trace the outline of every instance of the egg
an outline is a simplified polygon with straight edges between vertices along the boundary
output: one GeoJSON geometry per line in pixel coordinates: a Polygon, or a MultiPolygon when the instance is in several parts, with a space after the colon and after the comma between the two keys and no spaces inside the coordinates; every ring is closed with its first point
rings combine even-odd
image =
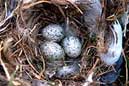
{"type": "Polygon", "coordinates": [[[59,42],[64,36],[64,30],[60,25],[56,24],[51,24],[42,29],[42,34],[44,38],[48,40],[53,41],[59,42]]]}
{"type": "Polygon", "coordinates": [[[79,64],[75,63],[73,64],[72,64],[65,66],[59,67],[56,72],[55,77],[63,79],[67,79],[79,73],[80,72],[80,68],[79,64]]]}
{"type": "Polygon", "coordinates": [[[65,52],[69,57],[74,58],[78,57],[80,55],[81,51],[82,45],[78,37],[73,36],[69,36],[65,38],[64,37],[62,44],[63,47],[65,52]]]}
{"type": "Polygon", "coordinates": [[[42,53],[46,56],[46,60],[47,59],[50,61],[56,60],[60,60],[64,58],[65,56],[63,48],[58,44],[52,41],[48,41],[44,42],[41,46],[41,49],[42,53]]]}

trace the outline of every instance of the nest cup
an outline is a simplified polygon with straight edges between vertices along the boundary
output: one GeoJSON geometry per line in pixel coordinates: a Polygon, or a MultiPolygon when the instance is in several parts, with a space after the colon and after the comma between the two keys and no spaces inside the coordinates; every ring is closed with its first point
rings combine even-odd
{"type": "MultiPolygon", "coordinates": [[[[22,13],[20,13],[20,9],[16,9],[16,15],[19,15],[13,17],[13,20],[15,20],[15,22],[9,22],[12,26],[5,30],[7,31],[3,31],[0,39],[2,40],[6,40],[6,38],[12,37],[13,39],[13,43],[9,42],[9,46],[12,46],[16,48],[12,50],[11,49],[11,48],[7,46],[9,48],[4,50],[6,50],[2,56],[6,57],[6,62],[10,61],[8,65],[9,65],[9,69],[12,74],[15,71],[14,66],[16,66],[16,64],[23,64],[23,66],[22,66],[24,70],[21,68],[20,72],[18,69],[19,74],[26,70],[27,74],[25,72],[22,77],[21,75],[20,78],[25,78],[25,80],[38,79],[44,79],[48,81],[54,81],[54,85],[57,81],[59,84],[61,80],[63,86],[73,86],[71,85],[80,86],[85,81],[87,76],[88,76],[89,72],[94,66],[94,64],[97,70],[94,72],[95,78],[97,80],[96,78],[100,78],[101,75],[98,75],[103,72],[107,72],[107,70],[112,70],[112,68],[102,64],[102,62],[98,62],[97,65],[95,65],[97,59],[99,58],[95,58],[97,50],[93,46],[96,46],[96,42],[97,37],[95,36],[91,38],[88,35],[87,27],[85,27],[84,22],[83,14],[78,10],[76,6],[67,2],[67,5],[61,4],[53,2],[51,1],[55,1],[57,0],[47,1],[45,2],[41,0],[41,2],[35,1],[35,4],[31,3],[26,3],[24,6],[23,4],[21,8],[22,13]],[[52,61],[48,60],[42,51],[40,46],[47,40],[43,37],[42,33],[42,29],[51,24],[57,24],[64,28],[70,29],[70,31],[64,31],[67,35],[71,34],[75,36],[79,39],[82,44],[82,49],[80,55],[76,58],[70,58],[66,53],[64,59],[52,61]],[[60,69],[62,69],[62,71],[60,74],[60,69]],[[16,52],[12,52],[16,50],[18,50],[16,52]],[[56,76],[56,71],[58,75],[56,76]],[[69,75],[67,77],[67,74],[71,74],[69,75]],[[62,74],[65,72],[65,75],[62,74]],[[7,53],[5,56],[5,52],[7,53]],[[65,70],[66,68],[68,72],[65,70]],[[73,72],[73,74],[70,73],[73,72]]],[[[55,42],[58,43],[61,47],[62,45],[61,41],[67,36],[65,35],[64,36],[60,41],[55,42]]],[[[4,41],[5,45],[9,41],[4,41]]],[[[18,74],[15,76],[19,77],[19,75],[18,74]]]]}
{"type": "MultiPolygon", "coordinates": [[[[83,50],[76,51],[78,52],[77,55],[73,56],[74,58],[69,57],[66,53],[64,49],[63,43],[62,43],[64,38],[70,36],[76,37],[79,39],[77,40],[76,38],[77,42],[81,41],[80,42],[76,44],[80,44],[81,42],[81,45],[79,48],[80,50],[83,45],[83,42],[82,42],[83,38],[82,31],[81,32],[81,27],[77,21],[78,21],[82,20],[80,18],[81,13],[79,13],[76,9],[75,11],[75,7],[70,4],[69,5],[69,6],[66,10],[65,6],[58,6],[54,4],[51,4],[45,3],[39,8],[43,7],[42,8],[47,11],[43,11],[47,13],[41,14],[44,15],[42,18],[47,20],[44,20],[44,22],[42,22],[41,27],[39,30],[39,35],[40,33],[39,40],[41,40],[41,45],[46,41],[52,41],[60,45],[62,49],[63,49],[65,53],[64,58],[60,59],[54,59],[56,60],[50,59],[52,60],[48,59],[47,58],[48,54],[47,57],[45,54],[47,50],[43,52],[42,47],[40,47],[42,54],[45,60],[46,66],[46,71],[48,72],[45,72],[46,77],[52,77],[50,74],[53,70],[56,73],[60,68],[61,70],[63,66],[68,65],[68,66],[70,65],[66,63],[71,63],[76,62],[77,65],[74,66],[76,70],[76,71],[72,69],[71,70],[72,73],[74,73],[75,74],[67,73],[70,74],[72,75],[67,75],[66,76],[67,72],[64,76],[66,77],[58,77],[59,78],[67,79],[72,77],[79,73],[80,69],[78,66],[80,63],[82,57],[81,55],[81,51],[83,50]],[[59,25],[61,27],[62,27],[64,32],[63,33],[64,36],[59,40],[55,41],[56,40],[51,40],[51,38],[46,39],[48,38],[46,36],[44,37],[43,33],[47,34],[43,31],[44,29],[49,29],[50,25],[55,26],[55,25],[59,25]],[[73,19],[75,18],[76,20],[73,19]],[[66,30],[69,29],[68,31],[66,30]],[[67,15],[67,19],[66,17],[67,15]],[[73,12],[70,12],[71,11],[73,12]],[[68,76],[70,77],[67,77],[68,76]]],[[[50,34],[47,35],[50,35],[51,33],[52,31],[48,31],[50,32],[50,34]]],[[[63,69],[63,71],[68,71],[63,69]]],[[[59,27],[57,28],[61,29],[59,27]]],[[[75,43],[71,44],[74,45],[74,44],[75,43]]],[[[56,77],[56,75],[55,76],[53,76],[54,77],[56,77]]],[[[61,76],[59,75],[57,75],[57,76],[61,76]]],[[[52,34],[54,34],[53,32],[52,34]]],[[[60,56],[59,58],[61,58],[60,56]]]]}

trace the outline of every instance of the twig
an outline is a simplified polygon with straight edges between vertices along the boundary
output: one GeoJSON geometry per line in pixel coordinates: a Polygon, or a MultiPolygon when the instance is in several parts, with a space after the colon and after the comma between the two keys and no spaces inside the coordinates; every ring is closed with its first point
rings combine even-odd
{"type": "Polygon", "coordinates": [[[2,59],[1,56],[1,51],[3,50],[2,43],[1,41],[0,48],[0,62],[4,70],[8,81],[12,78],[11,77],[6,66],[5,65],[5,64],[2,59]]]}
{"type": "Polygon", "coordinates": [[[14,77],[19,69],[19,65],[17,65],[15,70],[11,76],[9,83],[9,85],[7,86],[12,86],[10,85],[15,84],[14,79],[14,77]]]}
{"type": "Polygon", "coordinates": [[[92,73],[100,60],[101,59],[97,58],[95,63],[91,69],[88,73],[88,75],[92,73]]]}
{"type": "Polygon", "coordinates": [[[31,75],[26,71],[24,72],[30,77],[28,78],[33,79],[31,75]]]}
{"type": "Polygon", "coordinates": [[[10,58],[14,55],[20,51],[20,49],[18,49],[12,53],[11,52],[11,56],[10,54],[8,58],[10,58]]]}
{"type": "Polygon", "coordinates": [[[1,28],[0,29],[0,34],[5,32],[6,30],[7,32],[7,28],[8,28],[10,24],[7,24],[5,27],[1,28]]]}
{"type": "Polygon", "coordinates": [[[35,5],[43,3],[47,3],[51,4],[51,2],[49,1],[42,0],[44,1],[39,1],[32,3],[28,5],[23,6],[22,9],[25,10],[30,8],[31,7],[35,6],[35,5]]]}
{"type": "Polygon", "coordinates": [[[63,10],[59,5],[55,4],[53,5],[57,6],[63,17],[66,19],[66,16],[63,10]]]}
{"type": "Polygon", "coordinates": [[[57,79],[54,81],[59,82],[59,85],[57,86],[63,86],[62,82],[59,80],[57,79]]]}
{"type": "Polygon", "coordinates": [[[100,60],[101,59],[97,58],[95,63],[91,69],[88,73],[87,76],[88,76],[86,80],[86,82],[81,86],[89,86],[89,84],[93,82],[93,81],[92,77],[93,79],[94,70],[100,60]]]}
{"type": "Polygon", "coordinates": [[[128,82],[128,66],[126,57],[124,51],[122,51],[123,56],[125,60],[125,64],[126,72],[126,80],[125,85],[128,86],[127,84],[128,82]]]}
{"type": "Polygon", "coordinates": [[[39,73],[32,64],[29,60],[29,59],[26,54],[27,63],[28,62],[31,67],[35,72],[39,74],[39,73]]]}
{"type": "Polygon", "coordinates": [[[45,61],[43,57],[41,55],[41,57],[43,64],[43,68],[39,75],[42,76],[43,76],[43,74],[45,71],[45,61]]]}
{"type": "Polygon", "coordinates": [[[30,71],[30,73],[31,73],[36,77],[34,78],[41,79],[42,79],[42,77],[33,71],[30,71]]]}
{"type": "Polygon", "coordinates": [[[81,86],[89,86],[89,84],[93,82],[93,78],[92,80],[94,72],[92,72],[94,71],[90,72],[87,79],[86,78],[86,82],[81,86]]]}
{"type": "Polygon", "coordinates": [[[124,34],[124,37],[126,37],[127,28],[128,20],[129,20],[127,16],[128,14],[128,10],[126,13],[125,11],[126,17],[127,18],[123,21],[125,21],[124,28],[124,32],[123,30],[124,34]]]}
{"type": "Polygon", "coordinates": [[[66,1],[70,2],[81,14],[83,14],[82,10],[73,2],[69,0],[66,1]]]}

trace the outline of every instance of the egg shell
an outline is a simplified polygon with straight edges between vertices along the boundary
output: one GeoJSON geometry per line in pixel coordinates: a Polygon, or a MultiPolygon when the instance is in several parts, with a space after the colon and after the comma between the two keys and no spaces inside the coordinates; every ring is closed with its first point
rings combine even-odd
{"type": "Polygon", "coordinates": [[[41,49],[44,54],[46,57],[46,59],[51,60],[49,61],[56,60],[60,60],[64,58],[65,56],[65,54],[63,48],[58,44],[52,41],[47,41],[45,42],[41,45],[41,49]]]}
{"type": "Polygon", "coordinates": [[[69,36],[65,38],[64,39],[62,44],[65,52],[69,57],[74,58],[78,57],[81,53],[82,44],[81,43],[78,37],[73,36],[69,36]]]}
{"type": "Polygon", "coordinates": [[[60,25],[56,24],[51,24],[42,29],[42,34],[43,36],[46,40],[59,42],[64,36],[64,30],[60,25]]]}

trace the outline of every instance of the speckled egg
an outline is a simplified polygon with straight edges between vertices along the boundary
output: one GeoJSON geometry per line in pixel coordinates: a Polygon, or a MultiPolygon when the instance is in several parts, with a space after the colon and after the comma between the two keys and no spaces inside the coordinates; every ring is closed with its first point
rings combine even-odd
{"type": "Polygon", "coordinates": [[[50,41],[48,41],[44,42],[41,46],[41,49],[45,56],[46,56],[46,60],[47,59],[50,61],[55,60],[59,60],[64,58],[65,56],[63,48],[58,44],[54,42],[50,41]]]}
{"type": "Polygon", "coordinates": [[[58,68],[56,72],[55,77],[57,77],[63,79],[68,79],[73,76],[80,72],[80,68],[79,64],[75,63],[73,64],[61,67],[58,68]]]}
{"type": "Polygon", "coordinates": [[[53,41],[59,42],[64,36],[64,30],[60,25],[56,24],[51,24],[49,25],[44,28],[43,27],[42,33],[43,37],[48,40],[53,41]]]}
{"type": "Polygon", "coordinates": [[[69,36],[65,38],[64,39],[62,44],[65,52],[69,57],[75,58],[79,56],[81,52],[82,45],[78,37],[73,36],[69,36]]]}

